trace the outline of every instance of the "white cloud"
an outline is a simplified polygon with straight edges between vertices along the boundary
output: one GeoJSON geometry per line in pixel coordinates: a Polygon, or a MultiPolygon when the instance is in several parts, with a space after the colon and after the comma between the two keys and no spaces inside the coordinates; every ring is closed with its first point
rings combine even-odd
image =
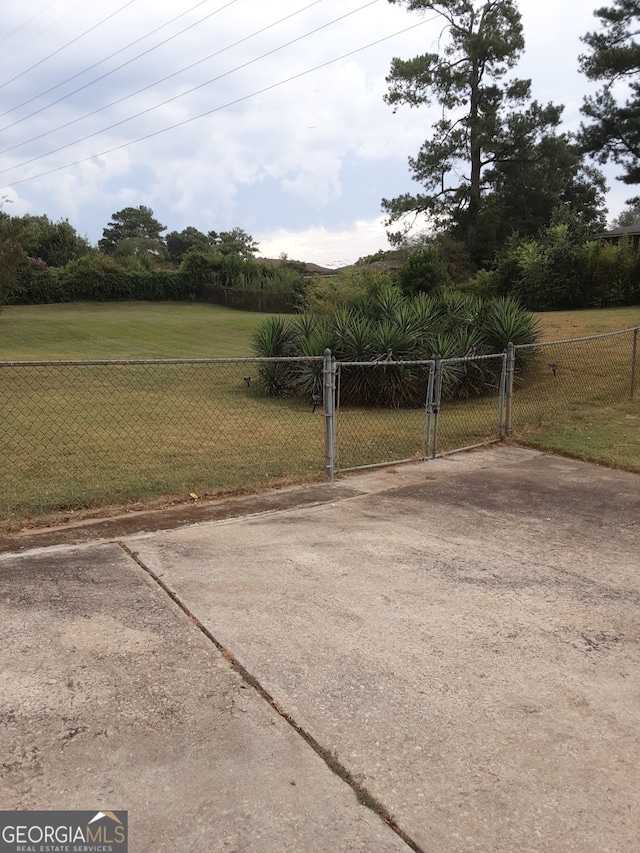
{"type": "Polygon", "coordinates": [[[337,268],[355,263],[359,258],[389,247],[382,217],[372,220],[357,220],[350,227],[341,229],[330,229],[323,227],[308,228],[300,231],[289,231],[281,229],[268,233],[259,240],[261,257],[277,258],[283,253],[293,260],[306,260],[331,268],[337,268]]]}
{"type": "MultiPolygon", "coordinates": [[[[391,59],[435,49],[443,26],[383,0],[344,18],[365,0],[322,0],[299,14],[305,0],[238,0],[221,10],[225,2],[206,3],[150,37],[141,38],[191,6],[163,0],[140,0],[91,33],[81,35],[120,5],[60,0],[43,8],[42,0],[24,0],[3,10],[3,30],[7,34],[0,59],[0,79],[19,78],[0,88],[0,126],[3,150],[44,133],[44,137],[0,156],[0,170],[9,168],[121,121],[214,78],[196,91],[62,151],[0,175],[10,188],[0,192],[16,199],[11,210],[69,218],[77,229],[96,241],[112,213],[125,205],[148,204],[170,229],[193,225],[204,230],[249,227],[278,245],[295,241],[270,254],[308,252],[308,260],[338,264],[386,246],[385,230],[380,224],[380,196],[401,193],[411,188],[405,158],[417,152],[438,110],[401,108],[396,115],[383,101],[391,59]],[[21,184],[12,183],[151,135],[149,139],[21,184]],[[302,76],[295,76],[418,23],[419,27],[302,76]],[[198,61],[198,65],[111,107],[107,105],[198,61]],[[220,11],[136,61],[128,61],[216,10],[220,11]],[[114,70],[102,80],[28,119],[30,113],[114,70]],[[384,177],[393,166],[406,174],[405,185],[389,189],[384,177]],[[246,37],[290,14],[290,19],[253,37],[246,37]],[[60,130],[55,128],[95,110],[102,111],[60,130]],[[42,63],[42,59],[77,37],[75,42],[42,63]],[[340,22],[300,38],[338,17],[340,22]],[[182,122],[189,122],[158,136],[154,133],[182,122]]],[[[520,0],[528,48],[519,73],[532,77],[534,97],[566,104],[566,127],[578,127],[582,97],[591,85],[577,71],[580,36],[597,25],[590,4],[567,0],[520,0]]],[[[631,190],[611,180],[610,208],[616,213],[631,190]]]]}

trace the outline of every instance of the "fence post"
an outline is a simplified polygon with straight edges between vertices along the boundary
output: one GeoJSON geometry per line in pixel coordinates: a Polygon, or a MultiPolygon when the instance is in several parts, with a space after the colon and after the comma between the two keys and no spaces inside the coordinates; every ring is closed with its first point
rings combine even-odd
{"type": "Polygon", "coordinates": [[[638,334],[639,328],[635,327],[633,331],[632,356],[631,371],[630,400],[634,399],[636,379],[636,367],[638,343],[638,334]]]}
{"type": "Polygon", "coordinates": [[[499,406],[498,429],[498,440],[504,440],[505,416],[505,399],[506,389],[507,367],[507,354],[505,350],[503,355],[499,391],[499,406]]]}
{"type": "Polygon", "coordinates": [[[332,479],[334,475],[335,431],[335,404],[336,372],[336,361],[328,347],[324,352],[323,375],[323,388],[325,423],[325,467],[327,478],[332,479]]]}
{"type": "Polygon", "coordinates": [[[434,394],[433,410],[434,416],[433,422],[434,426],[433,451],[432,458],[436,459],[437,451],[438,428],[442,386],[442,360],[440,356],[436,354],[435,361],[434,394]]]}
{"type": "Polygon", "coordinates": [[[512,432],[512,404],[514,380],[515,354],[515,347],[511,341],[507,347],[506,372],[505,405],[505,418],[504,431],[507,438],[511,436],[512,432]]]}
{"type": "Polygon", "coordinates": [[[429,458],[431,443],[431,428],[433,416],[434,376],[435,378],[435,362],[431,360],[429,368],[429,375],[427,389],[426,414],[427,414],[425,452],[425,459],[428,460],[429,458]]]}

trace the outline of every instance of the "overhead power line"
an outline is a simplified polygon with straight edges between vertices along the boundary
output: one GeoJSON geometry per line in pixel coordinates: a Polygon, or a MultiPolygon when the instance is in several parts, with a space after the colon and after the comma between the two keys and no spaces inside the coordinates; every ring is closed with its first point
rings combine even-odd
{"type": "MultiPolygon", "coordinates": [[[[3,55],[1,61],[5,62],[33,41],[59,24],[67,18],[75,14],[80,9],[94,0],[83,0],[79,4],[33,36],[25,42],[24,42],[9,53],[3,55]]],[[[47,9],[58,0],[54,0],[54,3],[49,4],[46,8],[47,9]]],[[[36,17],[41,13],[37,13],[36,17]]]]}
{"type": "Polygon", "coordinates": [[[0,44],[2,44],[38,17],[57,2],[57,0],[51,0],[51,2],[33,15],[29,19],[25,21],[13,30],[5,35],[0,40],[0,44]]]}
{"type": "Polygon", "coordinates": [[[20,78],[35,68],[39,66],[67,48],[114,17],[138,0],[129,0],[124,5],[73,39],[18,74],[4,83],[0,84],[0,89],[4,88],[11,83],[20,78]]]}
{"type": "Polygon", "coordinates": [[[242,64],[230,70],[166,100],[115,123],[71,142],[29,159],[4,170],[0,170],[0,174],[18,168],[60,152],[118,127],[184,97],[257,62],[315,34],[349,17],[380,1],[378,0],[371,0],[367,3],[327,23],[320,26],[309,32],[242,64]]]}
{"type": "MultiPolygon", "coordinates": [[[[38,99],[93,69],[170,25],[210,0],[202,0],[194,6],[160,26],[100,60],[65,79],[46,90],[37,94],[0,114],[1,118],[38,99]]],[[[73,91],[3,128],[6,130],[38,114],[85,89],[160,47],[196,26],[236,2],[238,0],[231,0],[230,2],[195,22],[154,46],[115,68],[73,91]]]]}
{"type": "MultiPolygon", "coordinates": [[[[315,0],[312,3],[258,30],[251,34],[240,39],[189,65],[131,93],[70,121],[55,128],[48,128],[47,131],[0,151],[0,156],[16,149],[24,146],[64,129],[104,111],[163,83],[187,71],[192,69],[205,62],[269,30],[317,5],[326,0],[315,0]]],[[[3,128],[2,131],[7,130],[20,122],[16,122],[3,128]]],[[[201,85],[204,86],[221,78],[215,78],[201,85]]],[[[44,108],[31,114],[33,116],[47,108],[44,108]]],[[[228,74],[233,73],[230,71],[225,73],[228,74]]],[[[161,106],[164,104],[160,104],[156,106],[161,106]]],[[[183,95],[190,93],[186,92],[183,95]]]]}
{"type": "MultiPolygon", "coordinates": [[[[7,184],[1,189],[6,189],[59,172],[126,148],[143,141],[153,138],[180,127],[184,126],[265,93],[340,61],[419,27],[435,19],[431,18],[420,21],[413,25],[381,38],[292,76],[195,116],[138,138],[121,144],[61,166],[7,184]]],[[[8,169],[0,173],[4,174],[8,169]]]]}

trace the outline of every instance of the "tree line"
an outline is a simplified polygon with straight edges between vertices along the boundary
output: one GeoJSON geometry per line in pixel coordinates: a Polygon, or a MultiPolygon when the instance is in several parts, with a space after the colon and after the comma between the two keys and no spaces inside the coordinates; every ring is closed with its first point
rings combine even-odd
{"type": "Polygon", "coordinates": [[[594,12],[601,28],[582,37],[587,50],[578,59],[580,69],[589,79],[603,82],[597,95],[585,98],[582,111],[587,120],[576,134],[559,131],[564,106],[540,103],[531,97],[531,80],[509,76],[526,48],[521,17],[515,0],[388,0],[411,11],[436,13],[445,24],[438,53],[426,53],[408,60],[394,58],[387,80],[389,88],[384,100],[394,108],[438,104],[441,110],[428,138],[409,162],[410,173],[422,190],[383,201],[389,227],[401,226],[389,234],[391,241],[401,245],[417,217],[424,216],[433,230],[445,232],[463,243],[476,266],[491,265],[507,239],[514,234],[532,238],[548,225],[558,207],[569,207],[580,225],[596,233],[605,227],[605,178],[595,164],[613,161],[623,168],[621,180],[630,185],[640,184],[640,47],[636,41],[640,5],[637,0],[618,0],[594,12]],[[627,96],[622,104],[616,99],[625,83],[627,96]]]}
{"type": "Polygon", "coordinates": [[[226,304],[231,307],[278,311],[290,310],[303,284],[304,265],[283,258],[278,266],[265,266],[255,261],[258,243],[242,229],[204,233],[191,226],[164,235],[166,228],[155,217],[151,207],[126,207],[113,214],[96,247],[78,234],[67,220],[53,222],[46,216],[11,217],[4,211],[0,213],[0,304],[26,304],[92,300],[113,300],[128,299],[189,301],[200,299],[226,304]]]}
{"type": "MultiPolygon", "coordinates": [[[[531,80],[510,76],[526,46],[517,0],[388,0],[413,12],[434,12],[444,23],[438,50],[409,59],[392,59],[385,99],[393,109],[439,104],[439,117],[417,154],[409,158],[409,169],[420,190],[383,201],[391,243],[401,250],[387,277],[409,296],[452,286],[479,296],[514,296],[534,310],[640,303],[640,263],[630,244],[608,245],[601,240],[606,227],[605,178],[598,167],[609,161],[620,166],[622,182],[632,187],[640,183],[640,49],[636,40],[640,11],[639,0],[615,0],[594,12],[600,28],[584,35],[585,52],[577,59],[581,72],[602,86],[582,103],[584,122],[576,133],[561,131],[563,105],[533,100],[531,80]],[[427,222],[427,228],[415,233],[415,221],[427,222]]],[[[256,263],[257,244],[243,229],[204,233],[193,227],[167,233],[150,208],[141,205],[114,212],[96,248],[80,237],[66,220],[54,223],[45,216],[10,217],[0,212],[0,302],[57,301],[91,298],[201,298],[204,291],[229,304],[229,293],[270,292],[282,297],[278,303],[261,302],[263,310],[292,310],[331,298],[345,305],[353,288],[360,294],[363,285],[346,276],[311,286],[303,280],[303,264],[286,260],[276,268],[256,263]]],[[[617,221],[619,225],[640,222],[640,197],[634,197],[617,221]]],[[[383,252],[362,262],[395,261],[383,252]]],[[[255,307],[239,300],[234,307],[255,307]]]]}

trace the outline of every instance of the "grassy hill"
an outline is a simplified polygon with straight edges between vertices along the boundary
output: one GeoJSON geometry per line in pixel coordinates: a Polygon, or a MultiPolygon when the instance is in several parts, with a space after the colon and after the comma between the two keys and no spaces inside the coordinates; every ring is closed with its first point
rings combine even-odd
{"type": "Polygon", "coordinates": [[[0,361],[37,360],[81,360],[85,359],[242,357],[251,355],[251,334],[264,318],[263,314],[235,311],[217,305],[200,304],[121,302],[117,303],[78,303],[34,306],[5,306],[0,312],[0,361]]]}

